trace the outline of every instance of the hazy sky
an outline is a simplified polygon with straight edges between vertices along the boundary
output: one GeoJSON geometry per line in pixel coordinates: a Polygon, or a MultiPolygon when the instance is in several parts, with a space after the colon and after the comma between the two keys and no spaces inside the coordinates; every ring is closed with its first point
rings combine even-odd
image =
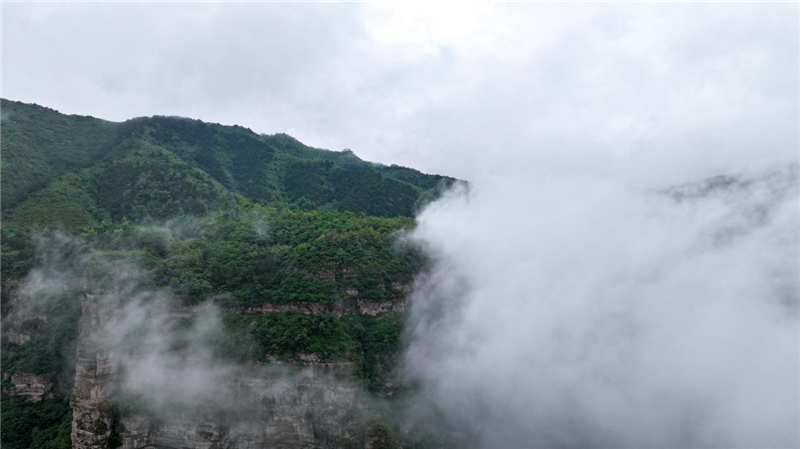
{"type": "Polygon", "coordinates": [[[3,3],[2,97],[39,103],[59,110],[117,120],[144,115],[169,114],[249,127],[260,133],[286,132],[311,145],[336,150],[350,148],[363,158],[476,180],[517,170],[527,173],[586,172],[629,179],[632,183],[665,185],[798,156],[798,13],[797,4],[494,4],[484,3],[388,5],[343,3],[337,4],[123,3],[3,3]]]}

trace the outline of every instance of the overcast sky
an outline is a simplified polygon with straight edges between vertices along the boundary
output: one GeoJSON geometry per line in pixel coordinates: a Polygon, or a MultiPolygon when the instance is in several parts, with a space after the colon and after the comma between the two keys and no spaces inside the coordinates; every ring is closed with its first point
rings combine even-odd
{"type": "Polygon", "coordinates": [[[531,175],[574,171],[627,179],[636,184],[661,186],[798,157],[798,9],[796,4],[490,4],[486,3],[390,5],[341,3],[337,4],[123,3],[3,3],[2,97],[41,104],[68,113],[86,114],[113,120],[153,114],[181,115],[226,124],[239,124],[264,133],[286,132],[313,146],[337,150],[349,148],[364,159],[405,165],[474,181],[519,170],[531,175]]]}

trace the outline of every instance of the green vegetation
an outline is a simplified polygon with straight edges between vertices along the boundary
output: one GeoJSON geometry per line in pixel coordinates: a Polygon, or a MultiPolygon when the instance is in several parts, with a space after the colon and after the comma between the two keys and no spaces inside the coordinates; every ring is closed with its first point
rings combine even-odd
{"type": "MultiPolygon", "coordinates": [[[[127,221],[116,223],[104,221],[83,229],[84,251],[130,259],[152,272],[154,285],[171,288],[192,303],[214,296],[224,295],[229,305],[254,305],[267,303],[329,302],[357,298],[392,299],[403,295],[402,286],[408,284],[425,260],[418,248],[398,244],[398,234],[413,226],[413,220],[404,217],[386,218],[365,216],[348,212],[276,209],[251,204],[245,208],[236,208],[234,213],[219,213],[203,217],[185,216],[157,224],[133,224],[127,221]]],[[[3,231],[3,275],[5,279],[20,278],[33,264],[33,239],[22,227],[4,226],[3,231]]]]}
{"type": "Polygon", "coordinates": [[[390,427],[384,424],[374,424],[367,430],[368,436],[371,440],[373,449],[401,449],[402,446],[399,440],[390,427]]]}
{"type": "Polygon", "coordinates": [[[3,193],[2,200],[4,213],[35,192],[53,181],[58,175],[93,165],[101,161],[108,155],[104,151],[111,146],[118,128],[117,124],[89,117],[63,115],[50,108],[10,101],[2,100],[0,104],[2,111],[2,177],[0,181],[3,193]]]}
{"type": "MultiPolygon", "coordinates": [[[[49,108],[2,100],[2,167],[2,244],[3,316],[13,308],[8,296],[9,288],[47,258],[35,250],[39,234],[75,236],[62,263],[94,273],[117,263],[136,265],[148,273],[147,287],[169,289],[191,305],[212,298],[224,307],[225,336],[214,342],[220,355],[245,362],[313,356],[322,360],[348,360],[355,368],[354,376],[372,391],[383,391],[402,342],[404,314],[387,312],[378,316],[315,314],[292,312],[244,315],[232,312],[269,303],[339,305],[362,299],[396,300],[426,262],[421,250],[402,243],[402,234],[414,226],[413,214],[456,180],[394,165],[385,166],[360,160],[351,150],[333,151],[311,148],[285,134],[260,135],[240,126],[225,126],[177,117],[146,117],[115,123],[89,117],[63,115],[49,108]]],[[[78,291],[44,303],[48,309],[36,311],[49,319],[27,318],[14,326],[32,337],[22,345],[2,339],[2,372],[22,372],[45,375],[56,381],[56,398],[29,405],[14,397],[4,387],[2,415],[3,448],[69,448],[70,412],[68,399],[81,311],[78,291]]],[[[120,414],[145,407],[128,397],[118,404],[120,414]]],[[[391,431],[374,438],[379,447],[396,447],[391,431]]],[[[114,429],[117,440],[122,429],[114,429]]]]}
{"type": "Polygon", "coordinates": [[[52,399],[47,399],[37,403],[28,403],[19,398],[3,393],[2,398],[2,423],[0,437],[4,449],[68,449],[72,446],[70,436],[72,415],[67,395],[52,399]]]}
{"type": "Polygon", "coordinates": [[[258,135],[245,128],[172,117],[152,117],[112,123],[86,117],[66,116],[47,108],[3,100],[3,181],[2,274],[5,279],[22,278],[31,266],[31,231],[59,229],[101,242],[104,249],[137,250],[160,285],[170,286],[194,301],[214,295],[230,295],[232,301],[244,304],[268,302],[321,302],[343,300],[355,294],[363,298],[381,299],[402,296],[399,286],[409,282],[423,261],[417,251],[395,248],[396,232],[414,225],[409,217],[420,203],[433,197],[436,185],[454,180],[396,166],[386,167],[361,161],[350,151],[335,152],[311,148],[286,135],[258,135]],[[170,227],[178,221],[195,221],[199,231],[188,236],[183,230],[158,230],[153,224],[168,220],[170,227]]]}
{"type": "MultiPolygon", "coordinates": [[[[258,135],[245,128],[172,117],[139,118],[116,124],[86,117],[66,116],[47,108],[4,100],[3,107],[3,259],[2,274],[5,279],[21,278],[31,266],[31,231],[56,229],[104,240],[134,231],[151,240],[142,255],[161,285],[169,285],[194,300],[222,293],[241,303],[312,301],[317,302],[340,300],[357,291],[358,296],[377,299],[401,296],[398,286],[409,281],[423,260],[411,250],[396,251],[395,232],[414,225],[410,217],[418,205],[432,198],[437,185],[450,183],[454,180],[396,166],[386,167],[362,161],[349,151],[335,152],[311,148],[286,135],[258,135]],[[178,217],[199,217],[201,233],[191,236],[148,229],[153,224],[178,217]]],[[[126,249],[138,249],[130,238],[126,249]]]]}
{"type": "Polygon", "coordinates": [[[157,218],[171,217],[181,214],[202,214],[234,203],[232,195],[203,171],[188,164],[164,148],[145,141],[137,142],[138,147],[126,157],[108,163],[98,174],[95,181],[98,205],[115,218],[125,217],[137,221],[152,217],[157,218]]]}
{"type": "MultiPolygon", "coordinates": [[[[393,428],[382,421],[379,416],[374,416],[359,421],[355,423],[349,428],[349,437],[340,437],[337,441],[337,447],[344,449],[361,449],[365,447],[368,441],[372,449],[387,449],[418,448],[418,446],[410,442],[404,442],[398,437],[399,429],[393,428]]],[[[436,447],[434,446],[423,446],[426,447],[436,447]]]]}
{"type": "Polygon", "coordinates": [[[78,321],[80,317],[80,302],[73,296],[66,296],[60,299],[43,302],[48,309],[42,311],[42,317],[48,317],[46,321],[40,318],[28,319],[20,323],[14,323],[20,330],[31,336],[30,340],[21,345],[11,344],[6,338],[2,338],[2,345],[1,362],[4,373],[23,372],[37,374],[45,374],[53,378],[65,373],[72,365],[72,361],[69,356],[73,351],[78,332],[78,321]]]}
{"type": "Polygon", "coordinates": [[[343,358],[350,352],[354,350],[355,344],[343,325],[334,316],[327,314],[308,315],[295,312],[274,314],[266,314],[257,316],[252,324],[251,334],[264,354],[295,355],[301,353],[313,353],[324,359],[337,358],[343,358]]]}
{"type": "Polygon", "coordinates": [[[374,317],[363,315],[352,315],[339,318],[325,313],[310,315],[296,312],[244,315],[229,313],[225,315],[224,320],[230,338],[220,342],[219,353],[242,360],[267,360],[268,355],[292,359],[304,354],[312,354],[323,360],[348,360],[356,364],[355,373],[370,390],[379,390],[385,379],[384,365],[401,349],[404,315],[399,313],[387,313],[374,317]]]}
{"type": "MultiPolygon", "coordinates": [[[[9,280],[20,279],[32,268],[34,261],[34,247],[32,239],[32,233],[28,228],[23,227],[10,226],[4,222],[0,228],[2,245],[0,247],[0,277],[6,286],[9,280]]],[[[5,315],[5,303],[3,303],[3,312],[5,315]]]]}
{"type": "Polygon", "coordinates": [[[387,313],[374,318],[362,315],[355,315],[343,317],[344,326],[356,345],[356,360],[359,364],[359,375],[366,381],[368,389],[377,391],[382,389],[386,381],[385,377],[392,374],[391,369],[395,357],[402,347],[402,338],[405,319],[404,314],[394,313],[387,313]]]}
{"type": "Polygon", "coordinates": [[[92,226],[102,216],[93,197],[85,187],[89,182],[85,173],[78,174],[70,173],[58,179],[44,188],[38,191],[20,205],[10,219],[5,223],[5,227],[26,229],[31,228],[50,228],[63,227],[69,229],[81,229],[92,226]]]}
{"type": "Polygon", "coordinates": [[[81,229],[93,217],[100,220],[107,215],[114,220],[165,219],[180,213],[199,214],[229,207],[238,195],[261,205],[291,204],[305,209],[326,208],[330,210],[349,211],[385,217],[412,216],[419,204],[434,197],[437,186],[451,184],[453,179],[396,166],[385,167],[360,160],[349,150],[338,152],[311,148],[284,134],[260,135],[240,126],[225,126],[177,117],[149,117],[114,123],[88,117],[62,115],[52,109],[2,99],[2,181],[4,218],[21,213],[14,221],[31,225],[51,226],[59,222],[65,227],[81,229]],[[31,205],[54,204],[66,200],[67,205],[58,211],[50,211],[39,218],[31,205]]]}

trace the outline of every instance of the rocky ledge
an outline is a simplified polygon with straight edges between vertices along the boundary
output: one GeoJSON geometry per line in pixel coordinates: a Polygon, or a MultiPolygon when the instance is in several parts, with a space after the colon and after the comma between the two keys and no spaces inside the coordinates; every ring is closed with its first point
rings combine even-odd
{"type": "Polygon", "coordinates": [[[340,317],[344,315],[361,314],[372,316],[388,312],[404,312],[407,307],[407,297],[401,297],[386,300],[370,299],[348,299],[322,303],[267,303],[250,306],[223,306],[227,311],[244,314],[267,313],[297,312],[307,314],[313,314],[328,313],[340,317]]]}
{"type": "Polygon", "coordinates": [[[319,365],[311,363],[301,368],[278,363],[256,365],[243,376],[236,380],[236,385],[221,386],[232,390],[231,402],[236,409],[225,411],[217,409],[214,415],[209,414],[210,407],[199,406],[179,413],[162,411],[122,417],[122,449],[132,449],[147,447],[172,447],[210,449],[251,449],[269,447],[292,448],[316,448],[333,446],[338,438],[349,437],[346,430],[362,404],[359,387],[348,380],[344,373],[352,367],[319,365]]]}
{"type": "Polygon", "coordinates": [[[19,372],[8,374],[3,374],[3,379],[11,383],[10,393],[22,397],[31,402],[37,402],[52,397],[53,393],[54,383],[51,378],[47,375],[19,372]]]}

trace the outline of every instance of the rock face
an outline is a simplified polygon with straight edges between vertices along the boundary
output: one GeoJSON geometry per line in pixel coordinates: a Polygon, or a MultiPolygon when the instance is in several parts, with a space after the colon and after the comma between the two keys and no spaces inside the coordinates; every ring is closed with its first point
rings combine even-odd
{"type": "MultiPolygon", "coordinates": [[[[73,400],[72,446],[79,449],[108,448],[120,443],[123,449],[151,447],[221,449],[274,447],[285,448],[314,448],[335,447],[339,438],[352,438],[348,431],[364,406],[361,387],[352,381],[354,366],[351,362],[320,361],[315,354],[301,354],[298,360],[287,362],[275,358],[266,363],[254,363],[244,367],[214,388],[218,391],[211,403],[201,399],[189,406],[183,405],[170,410],[141,410],[114,417],[112,398],[126,376],[112,354],[104,351],[98,337],[113,326],[114,313],[121,307],[107,302],[110,293],[84,294],[81,304],[82,315],[78,340],[73,400]]],[[[376,305],[368,304],[365,309],[374,313],[404,305],[389,303],[376,305]]],[[[249,313],[265,313],[284,310],[273,306],[264,306],[249,313]]],[[[179,317],[189,316],[193,311],[181,309],[164,312],[179,317]]],[[[355,311],[361,310],[361,304],[351,299],[355,311]]]]}
{"type": "Polygon", "coordinates": [[[18,296],[18,291],[22,283],[22,279],[4,279],[0,285],[0,297],[4,303],[13,302],[18,296]]]}
{"type": "Polygon", "coordinates": [[[112,355],[103,352],[97,348],[92,340],[94,333],[103,330],[110,320],[111,310],[100,302],[101,295],[86,294],[81,302],[82,317],[77,348],[75,381],[72,404],[73,416],[71,437],[73,448],[87,449],[92,448],[108,448],[113,426],[113,416],[110,400],[115,385],[116,365],[112,355]]]}
{"type": "Polygon", "coordinates": [[[351,367],[308,365],[300,369],[271,364],[255,366],[246,376],[237,380],[236,410],[210,417],[200,406],[193,413],[163,414],[156,417],[135,416],[122,418],[124,428],[122,448],[162,447],[220,449],[277,447],[282,448],[317,448],[333,446],[339,437],[347,437],[347,424],[353,412],[361,406],[359,388],[345,379],[342,371],[351,367]]]}
{"type": "MultiPolygon", "coordinates": [[[[218,449],[278,447],[283,448],[315,448],[336,447],[342,439],[352,441],[355,423],[366,409],[362,388],[352,381],[354,366],[351,362],[322,361],[316,354],[299,354],[291,363],[277,357],[268,357],[269,362],[251,365],[225,389],[234,392],[229,409],[220,411],[219,407],[197,407],[175,411],[166,411],[115,415],[112,399],[121,381],[121,372],[115,356],[97,344],[99,335],[108,330],[120,306],[113,301],[105,302],[114,294],[106,291],[82,293],[80,300],[81,316],[76,350],[74,384],[71,403],[73,413],[71,433],[72,447],[81,449],[121,447],[125,449],[152,447],[218,449]]],[[[328,313],[338,316],[354,314],[376,315],[387,312],[403,312],[406,308],[406,297],[382,300],[353,297],[329,303],[302,303],[266,304],[250,307],[223,307],[232,313],[277,313],[291,311],[309,314],[328,313]]],[[[12,344],[24,344],[39,334],[37,322],[46,323],[57,318],[19,306],[18,284],[6,283],[3,287],[3,305],[14,312],[7,318],[4,335],[12,344]]],[[[23,372],[3,373],[7,392],[35,402],[52,397],[57,389],[52,376],[23,372]]],[[[173,309],[168,312],[172,317],[187,318],[196,313],[197,307],[183,305],[177,300],[173,309]]]]}
{"type": "Polygon", "coordinates": [[[9,330],[5,332],[9,342],[18,345],[22,345],[28,342],[32,337],[31,333],[23,332],[15,329],[13,330],[9,330]]]}
{"type": "Polygon", "coordinates": [[[407,304],[407,298],[401,297],[387,300],[365,299],[348,299],[325,303],[266,303],[255,306],[237,307],[225,307],[228,311],[247,314],[260,313],[297,312],[307,314],[329,313],[338,317],[345,315],[362,314],[373,316],[387,312],[402,312],[406,310],[407,304]]]}
{"type": "Polygon", "coordinates": [[[27,401],[36,402],[52,397],[54,383],[50,377],[46,375],[16,372],[11,374],[4,374],[3,378],[9,381],[13,384],[12,394],[24,397],[27,401]]]}
{"type": "Polygon", "coordinates": [[[176,418],[167,424],[142,417],[123,418],[122,423],[126,430],[122,448],[129,449],[164,446],[169,447],[188,447],[200,449],[209,449],[219,447],[222,431],[221,427],[215,423],[197,422],[190,420],[183,421],[176,418]]]}
{"type": "Polygon", "coordinates": [[[24,303],[20,290],[22,285],[20,280],[13,279],[11,280],[4,280],[0,290],[2,299],[3,309],[3,333],[11,344],[23,345],[37,335],[37,329],[36,322],[46,323],[50,318],[46,314],[39,310],[24,303]]]}
{"type": "MultiPolygon", "coordinates": [[[[1,290],[3,313],[2,333],[5,340],[14,345],[24,345],[36,337],[42,334],[42,328],[51,318],[43,311],[26,303],[20,292],[22,285],[21,280],[3,280],[1,290]]],[[[53,374],[42,374],[25,371],[11,371],[3,370],[2,378],[8,383],[4,391],[13,395],[19,396],[30,402],[36,402],[53,397],[56,384],[53,374]]]]}

